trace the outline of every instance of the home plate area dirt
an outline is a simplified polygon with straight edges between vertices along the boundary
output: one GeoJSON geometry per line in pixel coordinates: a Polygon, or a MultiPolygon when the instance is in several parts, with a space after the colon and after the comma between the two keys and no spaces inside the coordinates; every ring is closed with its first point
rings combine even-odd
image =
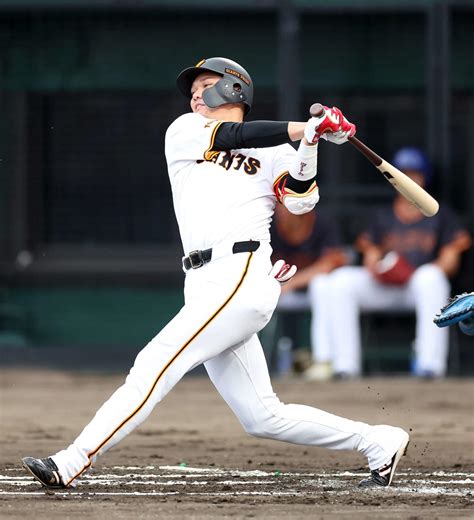
{"type": "Polygon", "coordinates": [[[206,377],[186,376],[156,409],[143,425],[97,461],[95,468],[84,474],[75,489],[46,491],[21,468],[20,459],[24,456],[44,457],[61,449],[72,441],[100,405],[123,381],[123,375],[77,373],[39,370],[1,369],[1,393],[0,518],[145,518],[307,518],[372,518],[376,515],[385,518],[474,518],[474,430],[472,397],[474,388],[472,379],[448,379],[441,381],[420,381],[405,377],[371,378],[345,382],[309,383],[296,378],[274,380],[275,391],[284,402],[304,403],[354,420],[403,426],[412,435],[408,455],[402,458],[392,487],[378,490],[360,490],[356,484],[369,473],[364,459],[355,452],[339,452],[248,437],[206,377]]]}

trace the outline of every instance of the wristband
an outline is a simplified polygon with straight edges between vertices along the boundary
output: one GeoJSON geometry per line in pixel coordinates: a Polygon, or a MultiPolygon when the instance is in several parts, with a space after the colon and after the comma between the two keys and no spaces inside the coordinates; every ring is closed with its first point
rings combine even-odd
{"type": "Polygon", "coordinates": [[[292,165],[289,169],[290,176],[295,179],[301,181],[306,181],[315,177],[317,170],[317,163],[318,145],[307,145],[301,141],[300,145],[292,165]]]}

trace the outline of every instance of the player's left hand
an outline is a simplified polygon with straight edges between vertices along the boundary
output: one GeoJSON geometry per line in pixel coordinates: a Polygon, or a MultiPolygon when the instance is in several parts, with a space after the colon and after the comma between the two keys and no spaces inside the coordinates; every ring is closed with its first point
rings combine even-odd
{"type": "Polygon", "coordinates": [[[336,144],[342,144],[346,142],[348,138],[354,136],[356,132],[356,126],[348,121],[337,107],[328,108],[324,105],[324,114],[318,117],[313,117],[309,119],[305,127],[304,136],[308,143],[316,144],[321,137],[336,144]]]}
{"type": "Polygon", "coordinates": [[[289,281],[295,274],[297,270],[297,266],[287,264],[284,260],[280,259],[281,260],[276,261],[268,275],[272,276],[282,285],[289,281]]]}

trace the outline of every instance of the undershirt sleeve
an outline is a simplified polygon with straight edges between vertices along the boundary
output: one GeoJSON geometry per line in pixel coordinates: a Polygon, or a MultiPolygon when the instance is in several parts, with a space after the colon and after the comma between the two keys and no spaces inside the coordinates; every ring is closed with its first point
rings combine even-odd
{"type": "Polygon", "coordinates": [[[272,121],[263,121],[242,122],[242,123],[225,122],[220,125],[216,133],[212,150],[215,151],[222,151],[243,148],[259,148],[272,147],[291,142],[288,132],[288,122],[272,121]]]}

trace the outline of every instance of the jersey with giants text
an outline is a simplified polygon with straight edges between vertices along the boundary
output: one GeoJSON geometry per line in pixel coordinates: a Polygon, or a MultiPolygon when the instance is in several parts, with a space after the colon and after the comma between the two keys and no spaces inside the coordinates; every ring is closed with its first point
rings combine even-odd
{"type": "Polygon", "coordinates": [[[216,132],[221,122],[208,119],[196,113],[188,113],[175,120],[167,130],[165,140],[165,151],[172,191],[175,211],[185,254],[197,249],[208,249],[220,243],[253,240],[270,241],[269,229],[276,201],[273,186],[275,180],[288,169],[294,158],[295,150],[288,144],[273,147],[230,150],[218,152],[212,150],[216,132]]]}

